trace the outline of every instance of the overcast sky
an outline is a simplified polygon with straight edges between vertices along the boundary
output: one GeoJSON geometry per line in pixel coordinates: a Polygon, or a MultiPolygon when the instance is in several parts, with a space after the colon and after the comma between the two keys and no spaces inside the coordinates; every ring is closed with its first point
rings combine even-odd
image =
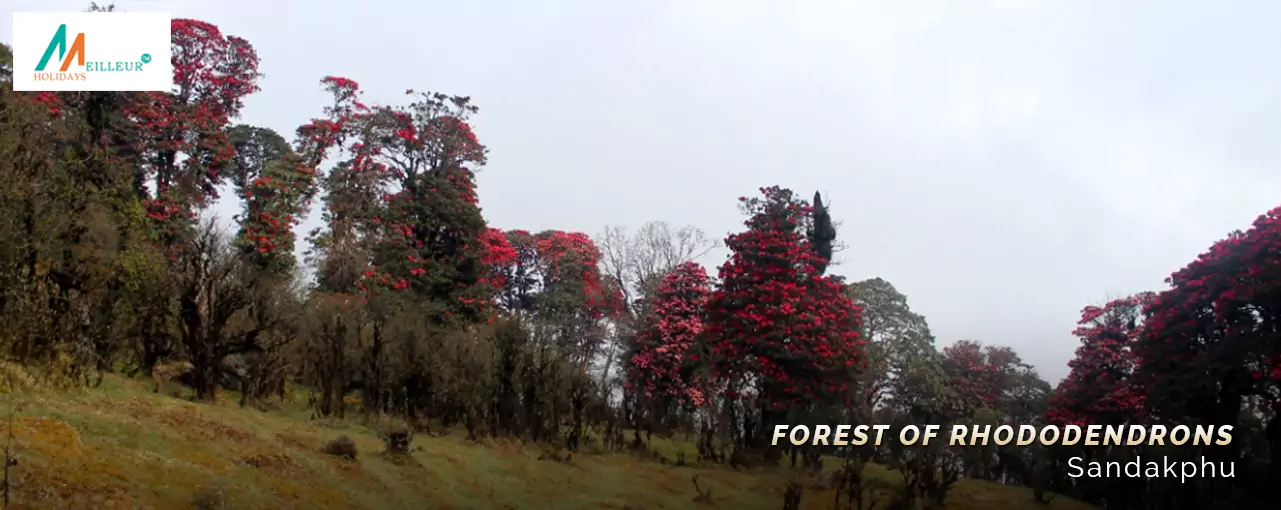
{"type": "MultiPolygon", "coordinates": [[[[854,280],[878,276],[891,281],[928,320],[942,345],[964,338],[1013,346],[1052,383],[1062,377],[1077,341],[1069,334],[1084,305],[1163,285],[1163,280],[1232,229],[1246,228],[1257,215],[1281,203],[1281,2],[1197,2],[1178,0],[832,1],[406,1],[238,0],[118,1],[118,8],[202,19],[249,40],[262,58],[263,90],[249,99],[241,120],[289,134],[326,104],[317,80],[331,74],[356,79],[373,101],[400,101],[405,88],[471,95],[482,110],[473,124],[492,155],[478,182],[484,214],[494,227],[599,232],[607,225],[638,226],[651,219],[698,226],[717,238],[742,227],[735,198],[772,184],[829,195],[848,249],[834,270],[854,280]]],[[[4,8],[19,11],[83,10],[88,1],[7,0],[4,8]]],[[[722,250],[701,261],[713,268],[725,258],[722,250]]],[[[11,21],[3,22],[0,40],[11,41],[11,21]]],[[[316,214],[301,229],[316,226],[316,214]]]]}

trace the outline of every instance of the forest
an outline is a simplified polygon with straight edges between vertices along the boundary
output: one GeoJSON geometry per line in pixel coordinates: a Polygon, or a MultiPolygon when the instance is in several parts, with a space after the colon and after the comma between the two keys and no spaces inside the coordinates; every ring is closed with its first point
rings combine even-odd
{"type": "MultiPolygon", "coordinates": [[[[652,222],[633,229],[609,225],[600,233],[495,229],[484,218],[475,179],[489,152],[467,123],[480,109],[466,96],[408,90],[402,104],[368,104],[352,77],[317,77],[333,98],[291,134],[236,122],[244,100],[259,89],[259,59],[252,44],[202,20],[172,20],[172,92],[13,92],[11,51],[0,45],[0,329],[2,355],[63,387],[96,387],[107,373],[154,380],[158,393],[180,385],[202,403],[234,391],[242,408],[268,410],[288,394],[306,395],[313,418],[361,420],[387,429],[389,449],[407,448],[414,435],[461,428],[472,439],[513,437],[569,452],[631,452],[663,463],[826,471],[823,483],[846,508],[868,508],[865,468],[873,463],[902,474],[903,482],[886,508],[941,508],[950,489],[963,478],[1030,487],[1040,503],[1060,494],[1109,509],[1256,508],[1273,499],[1281,469],[1281,207],[1264,213],[1243,230],[1229,233],[1167,279],[1167,287],[1083,307],[1079,323],[1063,325],[1081,340],[1067,377],[1056,385],[1045,380],[1011,348],[962,339],[940,349],[927,323],[890,282],[877,278],[850,282],[831,267],[834,251],[859,248],[857,239],[841,239],[822,196],[764,182],[757,195],[736,198],[744,219],[742,229],[718,241],[696,226],[652,222]],[[1099,424],[1232,425],[1234,440],[1228,447],[1132,447],[769,447],[772,428],[781,423],[1004,424],[1099,424]],[[1067,460],[1130,460],[1137,456],[1236,463],[1233,478],[1072,478],[1067,460]],[[667,459],[650,448],[653,440],[679,435],[697,442],[697,458],[667,459]],[[229,188],[242,206],[232,221],[218,222],[209,205],[229,188]],[[323,226],[298,240],[295,230],[315,201],[323,208],[323,226]],[[730,253],[722,265],[709,269],[694,261],[720,245],[730,253]]],[[[789,484],[788,509],[811,488],[789,484]]]]}

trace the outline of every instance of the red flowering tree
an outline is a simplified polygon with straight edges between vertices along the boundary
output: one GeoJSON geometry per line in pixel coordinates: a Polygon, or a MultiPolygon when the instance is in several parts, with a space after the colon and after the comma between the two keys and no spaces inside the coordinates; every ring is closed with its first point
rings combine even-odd
{"type": "Polygon", "coordinates": [[[355,81],[345,78],[329,76],[321,80],[321,84],[333,95],[332,103],[325,108],[325,115],[298,129],[299,144],[307,143],[311,153],[323,157],[331,146],[337,148],[344,158],[319,179],[325,194],[322,220],[325,226],[311,233],[312,249],[310,253],[312,263],[317,266],[317,286],[322,292],[356,293],[372,269],[371,249],[380,237],[382,227],[376,220],[380,215],[384,168],[371,162],[369,156],[373,149],[362,143],[346,143],[360,135],[354,120],[372,116],[371,108],[358,101],[359,87],[355,81]]]}
{"type": "Polygon", "coordinates": [[[657,402],[664,410],[672,404],[702,406],[706,397],[700,386],[691,380],[691,364],[698,361],[697,353],[691,351],[703,330],[707,302],[711,294],[710,279],[705,269],[697,262],[687,262],[679,265],[662,279],[649,303],[647,316],[643,320],[644,327],[637,334],[635,351],[630,357],[628,376],[629,389],[639,392],[641,397],[657,402]]]}
{"type": "Polygon", "coordinates": [[[812,208],[791,191],[776,186],[761,189],[763,197],[739,198],[747,216],[746,231],[728,236],[725,242],[731,253],[729,259],[719,270],[721,284],[709,298],[706,334],[718,375],[731,382],[729,397],[742,390],[742,382],[754,379],[759,403],[766,415],[761,425],[766,427],[790,406],[812,404],[846,394],[845,390],[862,362],[863,341],[859,336],[859,309],[845,293],[837,278],[823,275],[819,268],[824,265],[807,236],[812,208]]]}
{"type": "Polygon", "coordinates": [[[246,96],[258,90],[258,56],[247,40],[223,34],[214,24],[190,19],[174,19],[171,24],[174,89],[167,93],[140,93],[131,95],[123,113],[131,122],[131,133],[122,138],[129,140],[137,162],[135,184],[138,192],[144,196],[148,215],[157,223],[163,245],[170,246],[190,227],[195,208],[203,207],[208,200],[217,196],[217,188],[235,166],[235,150],[227,129],[231,120],[238,115],[246,96]],[[154,195],[145,188],[146,181],[154,184],[154,195]]]}
{"type": "MultiPolygon", "coordinates": [[[[563,398],[553,391],[559,385],[567,385],[570,426],[566,437],[566,448],[576,449],[586,425],[585,414],[588,398],[595,393],[588,369],[597,358],[607,332],[605,320],[617,317],[622,311],[621,295],[616,287],[602,277],[600,269],[600,252],[591,238],[582,233],[550,230],[534,234],[521,230],[506,232],[506,249],[493,280],[503,284],[497,300],[532,332],[526,340],[536,345],[523,371],[527,386],[521,404],[525,407],[526,425],[531,436],[537,438],[558,429],[561,423],[556,406],[546,406],[563,398]]],[[[522,356],[511,345],[499,344],[499,365],[515,366],[514,358],[522,356]]],[[[499,395],[511,395],[510,380],[500,377],[499,395]]],[[[499,401],[506,401],[509,397],[500,396],[499,401]]]]}
{"type": "Polygon", "coordinates": [[[507,285],[505,270],[518,256],[516,249],[512,246],[503,230],[497,228],[489,227],[480,238],[484,246],[481,261],[483,272],[481,283],[491,288],[495,294],[500,293],[507,285]]]}
{"type": "MultiPolygon", "coordinates": [[[[1170,288],[1156,295],[1147,311],[1144,330],[1134,346],[1139,360],[1138,378],[1147,391],[1146,405],[1158,416],[1173,419],[1190,418],[1216,424],[1236,424],[1243,404],[1248,399],[1262,399],[1265,405],[1281,406],[1281,345],[1276,332],[1281,320],[1281,206],[1258,217],[1247,231],[1236,231],[1214,245],[1205,253],[1167,279],[1170,288]]],[[[1275,452],[1281,445],[1281,429],[1269,434],[1275,452]]]]}
{"type": "Polygon", "coordinates": [[[363,102],[359,84],[350,79],[330,76],[321,81],[335,97],[324,118],[312,122],[298,133],[313,148],[336,147],[342,157],[323,179],[325,198],[324,227],[313,233],[312,260],[318,268],[318,284],[322,292],[360,296],[370,333],[361,382],[367,405],[377,408],[393,388],[406,392],[411,408],[441,413],[440,399],[452,398],[436,390],[428,366],[449,335],[494,318],[494,297],[503,284],[501,272],[516,254],[502,234],[487,225],[479,209],[473,172],[485,163],[485,150],[466,121],[478,109],[465,97],[407,92],[413,99],[406,105],[371,105],[363,102]],[[405,331],[394,341],[385,335],[388,328],[398,323],[405,331]]]}
{"type": "Polygon", "coordinates": [[[372,259],[393,274],[393,286],[425,298],[426,314],[437,324],[473,323],[488,318],[493,311],[490,305],[497,289],[492,282],[495,258],[508,256],[500,237],[493,236],[478,207],[473,168],[484,164],[486,150],[476,139],[465,119],[477,110],[465,97],[448,97],[438,94],[418,94],[415,101],[405,107],[382,107],[359,128],[366,136],[362,150],[369,150],[368,160],[383,172],[388,190],[382,198],[385,204],[376,220],[384,231],[372,259]]]}
{"type": "Polygon", "coordinates": [[[969,415],[981,407],[1004,413],[1008,416],[1026,414],[1033,401],[1040,401],[1042,406],[1049,389],[1048,384],[1037,376],[1031,366],[1024,362],[1016,352],[1005,346],[986,346],[976,341],[962,340],[944,348],[942,352],[942,365],[961,401],[963,415],[969,415]]]}
{"type": "MultiPolygon", "coordinates": [[[[287,274],[295,265],[294,253],[295,239],[293,229],[299,222],[316,190],[316,168],[323,156],[308,158],[300,157],[280,135],[269,129],[241,125],[233,128],[230,133],[236,152],[236,167],[235,182],[240,196],[244,203],[240,221],[241,228],[238,243],[244,253],[256,266],[281,274],[287,274]]],[[[299,148],[304,150],[313,146],[304,138],[299,141],[299,148]]]]}
{"type": "Polygon", "coordinates": [[[1117,425],[1128,423],[1142,415],[1143,395],[1133,379],[1135,364],[1134,344],[1142,330],[1140,322],[1144,306],[1155,296],[1148,292],[1130,297],[1111,301],[1102,307],[1088,306],[1083,310],[1079,326],[1072,332],[1082,341],[1074,359],[1069,362],[1070,373],[1059,385],[1050,399],[1046,419],[1052,423],[1117,425]]]}
{"type": "Polygon", "coordinates": [[[512,230],[505,233],[502,245],[502,256],[494,258],[493,282],[501,284],[499,300],[508,311],[540,314],[546,317],[580,317],[588,322],[617,316],[622,310],[621,295],[615,285],[605,279],[600,270],[600,252],[593,240],[584,233],[549,230],[534,234],[524,230],[512,230]]]}
{"type": "Polygon", "coordinates": [[[545,231],[535,236],[536,249],[541,262],[542,286],[544,292],[560,293],[560,297],[544,302],[543,311],[547,313],[579,315],[588,320],[593,321],[617,315],[621,310],[621,298],[616,288],[602,278],[599,262],[601,255],[593,240],[586,234],[579,232],[545,231]]]}
{"type": "MultiPolygon", "coordinates": [[[[540,262],[541,290],[537,299],[537,312],[548,333],[539,340],[545,345],[555,345],[570,371],[561,375],[568,384],[569,429],[565,437],[567,449],[577,450],[587,425],[586,413],[589,400],[595,393],[589,369],[598,356],[607,334],[604,319],[617,317],[623,310],[619,289],[603,279],[600,270],[600,252],[591,238],[580,232],[546,231],[535,236],[534,241],[540,262]]],[[[543,368],[547,369],[549,360],[545,358],[543,368]]],[[[553,367],[549,373],[556,374],[559,370],[553,367]]]]}
{"type": "Polygon", "coordinates": [[[329,77],[322,81],[334,95],[335,103],[327,109],[328,119],[313,122],[308,131],[314,144],[336,143],[346,156],[326,177],[328,229],[316,235],[317,259],[329,268],[321,276],[322,284],[343,292],[373,285],[417,295],[428,322],[440,326],[474,323],[489,318],[494,310],[491,303],[498,286],[496,271],[514,254],[506,242],[487,225],[479,209],[473,171],[485,163],[485,150],[465,120],[478,109],[465,97],[407,92],[415,99],[406,106],[370,106],[360,100],[359,84],[347,78],[329,77]]]}
{"type": "Polygon", "coordinates": [[[978,341],[962,340],[942,349],[944,370],[949,376],[968,409],[983,407],[994,408],[999,399],[1000,391],[999,381],[1000,377],[998,366],[989,362],[982,345],[978,341]]]}

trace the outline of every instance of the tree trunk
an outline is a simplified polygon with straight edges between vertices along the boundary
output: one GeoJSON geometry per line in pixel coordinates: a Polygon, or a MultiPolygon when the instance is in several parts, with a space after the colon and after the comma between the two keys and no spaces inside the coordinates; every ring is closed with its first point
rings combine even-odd
{"type": "Polygon", "coordinates": [[[192,361],[193,367],[193,384],[197,399],[208,402],[214,401],[216,397],[217,385],[218,366],[212,355],[206,352],[200,351],[199,355],[193,357],[192,361]]]}

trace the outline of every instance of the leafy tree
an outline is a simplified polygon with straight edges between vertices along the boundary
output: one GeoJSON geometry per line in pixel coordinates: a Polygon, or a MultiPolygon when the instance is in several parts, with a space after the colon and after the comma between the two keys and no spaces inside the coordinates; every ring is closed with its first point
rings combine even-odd
{"type": "Polygon", "coordinates": [[[808,405],[844,395],[854,373],[863,362],[863,341],[858,335],[859,311],[835,277],[821,275],[820,267],[826,262],[818,257],[806,234],[813,208],[782,187],[761,188],[764,198],[740,198],[747,215],[746,232],[730,235],[725,241],[732,255],[720,269],[721,284],[710,297],[707,336],[719,376],[731,381],[731,394],[743,391],[742,382],[754,379],[763,414],[761,426],[767,427],[792,405],[808,405]]]}
{"type": "Polygon", "coordinates": [[[643,397],[661,402],[660,407],[665,409],[672,403],[699,406],[703,405],[705,396],[698,385],[691,378],[691,363],[698,361],[694,346],[703,330],[707,301],[711,292],[710,279],[703,267],[696,262],[687,262],[679,265],[664,277],[651,300],[646,325],[637,338],[637,353],[632,356],[629,367],[630,385],[640,391],[643,397]]]}
{"type": "Polygon", "coordinates": [[[173,19],[172,24],[172,59],[175,89],[170,91],[132,94],[122,114],[129,120],[129,132],[120,134],[119,139],[131,141],[128,152],[136,163],[135,190],[145,201],[148,213],[161,230],[161,243],[172,250],[194,221],[195,211],[217,196],[217,188],[235,168],[235,151],[228,128],[231,119],[238,115],[245,97],[258,90],[258,57],[253,47],[244,39],[223,34],[216,25],[193,19],[173,19]],[[147,183],[154,185],[154,192],[147,189],[147,183]]]}
{"type": "Polygon", "coordinates": [[[1040,414],[1034,409],[1042,405],[1050,390],[1048,383],[1036,376],[1034,369],[1023,361],[1019,355],[1009,347],[985,345],[975,341],[961,340],[943,349],[943,369],[950,377],[964,408],[963,414],[968,416],[978,409],[985,408],[997,411],[1002,418],[1009,418],[1015,415],[1040,414]]]}
{"type": "Polygon", "coordinates": [[[1190,417],[1217,424],[1235,424],[1245,398],[1260,396],[1276,404],[1280,379],[1281,348],[1274,325],[1281,322],[1281,256],[1281,207],[1260,216],[1249,230],[1234,232],[1215,244],[1195,261],[1166,279],[1171,288],[1157,294],[1148,309],[1143,333],[1138,339],[1135,347],[1139,360],[1139,378],[1147,392],[1147,404],[1154,412],[1171,417],[1190,417]]]}
{"type": "Polygon", "coordinates": [[[1059,423],[1117,425],[1128,423],[1142,415],[1143,396],[1134,379],[1135,361],[1134,344],[1141,332],[1142,308],[1155,296],[1148,292],[1130,297],[1110,301],[1102,307],[1088,306],[1083,310],[1079,326],[1073,333],[1080,338],[1082,344],[1076,351],[1075,358],[1069,362],[1070,373],[1058,386],[1050,400],[1046,420],[1059,423]]]}
{"type": "Polygon", "coordinates": [[[812,220],[807,233],[809,241],[815,252],[817,258],[816,269],[820,274],[825,271],[833,256],[837,232],[827,207],[823,203],[819,192],[814,192],[812,220]]]}
{"type": "MultiPolygon", "coordinates": [[[[524,364],[526,423],[532,436],[539,438],[558,423],[562,407],[568,407],[572,421],[566,439],[568,449],[576,449],[586,424],[584,415],[589,398],[597,393],[590,370],[606,338],[605,320],[617,317],[623,310],[618,288],[602,277],[600,270],[600,252],[591,238],[581,232],[547,231],[534,234],[518,230],[505,235],[511,256],[504,257],[505,262],[497,265],[497,280],[505,283],[498,301],[522,319],[530,331],[531,352],[524,364]],[[564,401],[548,390],[561,385],[569,389],[564,401]]],[[[507,359],[501,363],[516,365],[515,360],[507,359]]],[[[505,351],[505,355],[515,355],[513,351],[505,351]]]]}
{"type": "Polygon", "coordinates": [[[890,283],[880,278],[873,278],[851,284],[846,292],[862,311],[862,336],[867,343],[868,367],[861,375],[856,404],[866,408],[867,413],[883,405],[889,405],[897,411],[925,417],[938,413],[950,413],[956,405],[954,392],[942,366],[942,360],[934,345],[934,338],[924,317],[912,311],[905,297],[890,283]]]}
{"type": "Polygon", "coordinates": [[[642,320],[648,313],[650,301],[661,279],[680,264],[693,261],[706,254],[717,245],[716,241],[707,237],[704,231],[688,224],[677,229],[663,221],[652,221],[643,225],[632,234],[622,227],[607,227],[598,238],[597,243],[602,253],[601,263],[603,276],[619,289],[622,310],[613,326],[612,342],[608,346],[601,375],[602,399],[608,402],[614,399],[615,390],[620,390],[621,411],[625,418],[638,418],[640,413],[632,413],[639,396],[624,383],[631,370],[628,366],[640,348],[637,342],[642,320]],[[620,366],[623,377],[612,377],[615,364],[620,366]]]}
{"type": "Polygon", "coordinates": [[[1205,456],[1250,465],[1258,480],[1234,494],[1221,490],[1209,491],[1186,487],[1171,487],[1167,494],[1189,504],[1207,504],[1246,494],[1262,494],[1281,481],[1281,420],[1276,419],[1281,408],[1281,349],[1276,326],[1281,319],[1281,208],[1275,208],[1257,218],[1249,230],[1233,232],[1166,280],[1170,288],[1156,294],[1145,313],[1143,330],[1134,343],[1136,363],[1135,380],[1144,393],[1143,408],[1152,416],[1163,421],[1234,426],[1248,438],[1250,423],[1259,423],[1259,443],[1267,443],[1268,455],[1244,454],[1242,448],[1249,440],[1204,450],[1205,456]]]}
{"type": "Polygon", "coordinates": [[[316,165],[319,161],[302,161],[282,137],[270,129],[240,125],[232,128],[230,134],[236,155],[237,173],[235,180],[245,210],[241,213],[238,243],[246,256],[252,258],[255,265],[267,271],[288,275],[295,265],[294,255],[295,241],[294,228],[299,222],[316,191],[315,182],[316,165]]]}

